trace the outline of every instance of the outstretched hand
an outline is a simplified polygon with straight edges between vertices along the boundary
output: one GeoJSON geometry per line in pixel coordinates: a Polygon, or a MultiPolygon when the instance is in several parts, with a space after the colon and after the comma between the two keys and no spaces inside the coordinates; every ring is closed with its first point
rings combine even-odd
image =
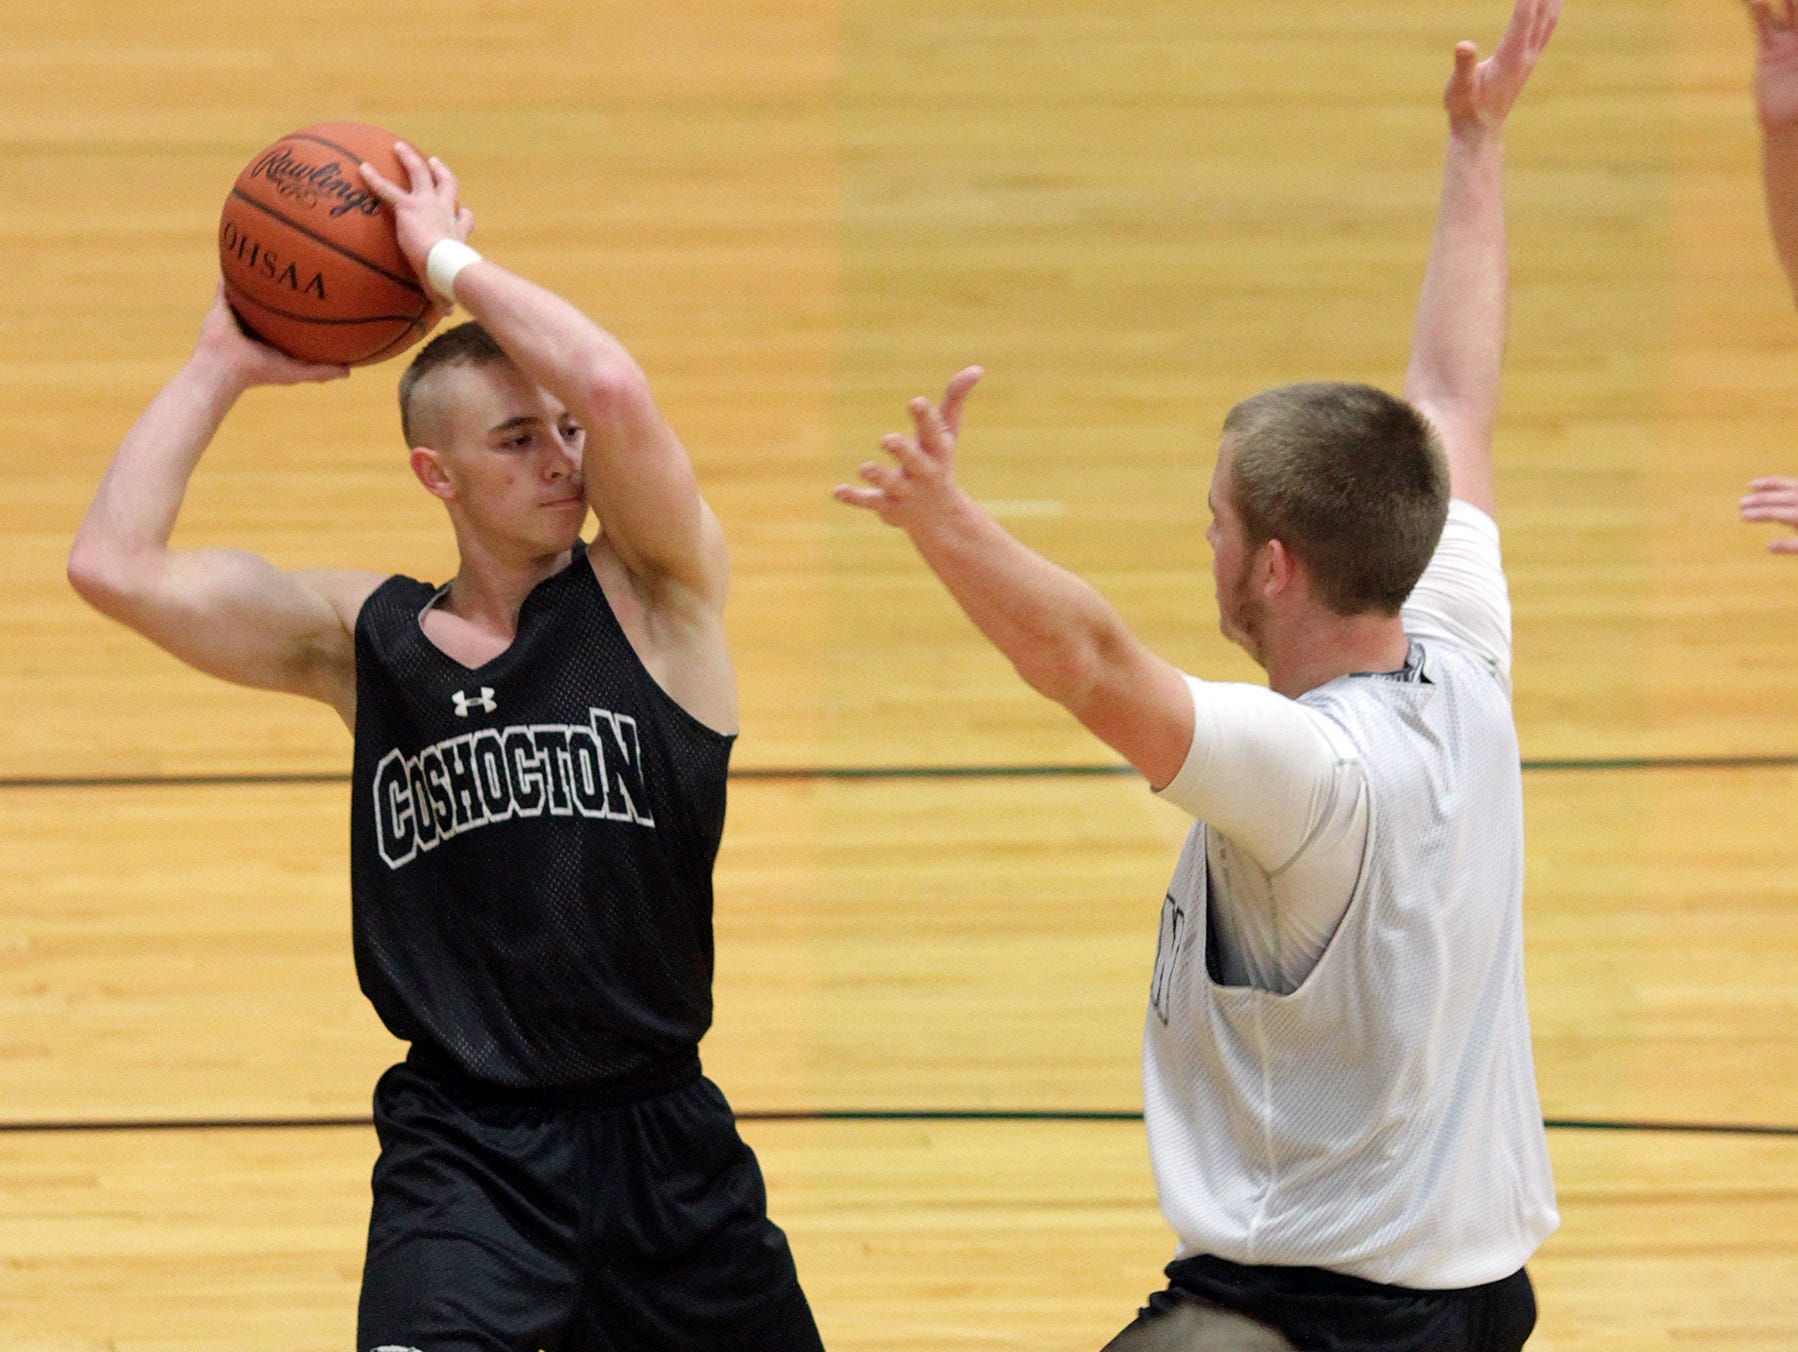
{"type": "Polygon", "coordinates": [[[871,461],[861,464],[858,473],[866,488],[839,484],[832,495],[840,502],[876,512],[886,524],[905,527],[918,522],[940,506],[954,490],[953,461],[965,399],[984,373],[980,367],[968,367],[957,373],[949,382],[939,407],[920,395],[907,405],[916,430],[913,437],[890,432],[880,441],[895,463],[890,466],[871,461]]]}
{"type": "Polygon", "coordinates": [[[426,260],[432,247],[446,238],[465,242],[473,227],[473,213],[458,203],[458,182],[444,163],[434,155],[427,160],[406,142],[395,143],[394,152],[406,172],[408,182],[403,188],[366,163],[359,165],[363,179],[380,200],[393,211],[398,242],[422,283],[425,279],[426,260]]]}
{"type": "MultiPolygon", "coordinates": [[[[1783,477],[1764,477],[1752,481],[1749,493],[1740,500],[1740,513],[1743,521],[1783,523],[1798,532],[1798,479],[1783,477]]],[[[1798,537],[1780,537],[1769,542],[1768,548],[1771,552],[1783,554],[1798,554],[1798,537]]]]}
{"type": "Polygon", "coordinates": [[[1443,96],[1452,129],[1495,129],[1501,126],[1520,94],[1557,25],[1561,10],[1561,0],[1517,0],[1513,15],[1492,56],[1480,62],[1476,43],[1467,40],[1457,44],[1454,55],[1455,67],[1443,96]]]}
{"type": "Polygon", "coordinates": [[[1798,0],[1748,0],[1748,8],[1757,33],[1756,93],[1759,116],[1765,126],[1798,123],[1798,0]]]}
{"type": "Polygon", "coordinates": [[[217,286],[213,303],[202,323],[195,354],[223,364],[234,374],[244,387],[260,385],[287,385],[324,382],[347,377],[350,373],[349,366],[338,364],[312,364],[291,357],[249,335],[226,300],[222,279],[217,286]]]}

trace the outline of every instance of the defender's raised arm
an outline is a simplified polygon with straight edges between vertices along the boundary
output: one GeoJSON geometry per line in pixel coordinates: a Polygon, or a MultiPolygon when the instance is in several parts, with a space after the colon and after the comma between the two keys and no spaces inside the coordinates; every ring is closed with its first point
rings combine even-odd
{"type": "MultiPolygon", "coordinates": [[[[1798,0],[1747,0],[1757,39],[1755,78],[1756,107],[1762,138],[1762,171],[1765,202],[1774,246],[1795,297],[1798,301],[1798,0]]],[[[1769,522],[1798,528],[1798,478],[1767,476],[1755,479],[1738,505],[1742,520],[1752,523],[1769,522]]],[[[1798,537],[1778,536],[1768,542],[1769,552],[1798,555],[1798,537]]]]}
{"type": "Polygon", "coordinates": [[[952,377],[940,407],[919,396],[909,403],[914,435],[888,434],[881,442],[894,464],[864,463],[859,470],[863,486],[838,485],[834,496],[843,503],[875,512],[882,520],[905,531],[923,559],[986,638],[1006,656],[1029,686],[1059,703],[1157,785],[1165,784],[1179,768],[1192,736],[1192,709],[1181,672],[1142,644],[1107,600],[1090,584],[1024,546],[962,490],[953,473],[953,462],[965,399],[983,372],[972,366],[952,377]]]}
{"type": "Polygon", "coordinates": [[[1454,496],[1494,513],[1491,450],[1507,324],[1508,265],[1502,180],[1504,124],[1558,21],[1561,0],[1521,0],[1492,57],[1480,62],[1473,42],[1459,42],[1444,100],[1449,119],[1449,136],[1437,226],[1421,294],[1403,396],[1430,419],[1444,444],[1454,496]]]}
{"type": "Polygon", "coordinates": [[[1762,163],[1765,200],[1774,244],[1794,295],[1798,298],[1798,4],[1793,0],[1747,0],[1757,39],[1755,79],[1756,106],[1762,135],[1762,163]]]}

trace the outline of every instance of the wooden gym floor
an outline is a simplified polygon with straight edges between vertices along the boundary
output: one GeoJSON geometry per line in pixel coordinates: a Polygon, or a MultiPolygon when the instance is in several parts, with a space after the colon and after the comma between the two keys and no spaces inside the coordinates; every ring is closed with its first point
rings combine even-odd
{"type": "MultiPolygon", "coordinates": [[[[15,0],[0,15],[0,446],[0,608],[9,641],[0,686],[0,1344],[16,1352],[349,1346],[372,1150],[367,1094],[395,1050],[356,992],[346,933],[346,738],[328,712],[204,681],[82,609],[60,577],[69,535],[116,439],[183,356],[210,291],[216,208],[241,162],[283,130],[345,116],[398,128],[458,169],[486,251],[578,299],[640,354],[731,535],[744,722],[719,889],[719,1010],[706,1061],[744,1116],[830,1346],[838,1350],[1094,1349],[1128,1319],[1170,1253],[1143,1152],[1136,1053],[1160,895],[1185,825],[986,650],[895,536],[827,500],[903,406],[969,360],[991,372],[970,409],[963,474],[1024,539],[1098,582],[1167,656],[1204,675],[1255,675],[1215,634],[1202,527],[1216,425],[1237,397],[1297,377],[1400,379],[1444,139],[1436,101],[1455,38],[1496,39],[1504,0],[1294,3],[779,0],[315,4],[289,14],[195,3],[15,0]]],[[[1529,963],[1538,1063],[1565,1223],[1534,1261],[1546,1352],[1798,1348],[1798,561],[1769,559],[1732,511],[1748,477],[1798,469],[1798,325],[1761,222],[1744,19],[1726,0],[1575,0],[1509,137],[1515,307],[1499,456],[1529,808],[1529,963]]],[[[448,532],[406,476],[386,366],[335,387],[247,397],[193,484],[181,540],[245,544],[288,566],[347,564],[445,576],[448,532]]]]}

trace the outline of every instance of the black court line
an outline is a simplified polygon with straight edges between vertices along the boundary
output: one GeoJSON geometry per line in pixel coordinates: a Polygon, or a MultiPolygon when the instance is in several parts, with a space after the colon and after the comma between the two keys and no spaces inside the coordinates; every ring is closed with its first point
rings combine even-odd
{"type": "Polygon", "coordinates": [[[38,1122],[0,1122],[0,1135],[196,1131],[259,1131],[334,1128],[373,1128],[371,1116],[325,1116],[320,1117],[265,1118],[121,1119],[78,1119],[38,1122]]]}
{"type": "MultiPolygon", "coordinates": [[[[823,766],[819,767],[764,767],[733,770],[731,780],[753,782],[1078,778],[1131,777],[1137,773],[1130,765],[1104,764],[823,766]]],[[[0,790],[150,787],[243,787],[348,784],[351,776],[342,772],[251,773],[0,777],[0,790]]],[[[1684,770],[1798,769],[1798,753],[1757,756],[1584,758],[1524,760],[1521,768],[1527,773],[1684,770]]]]}
{"type": "Polygon", "coordinates": [[[1760,1136],[1798,1139],[1798,1125],[1734,1123],[1692,1123],[1591,1119],[1545,1119],[1545,1126],[1551,1130],[1605,1132],[1676,1133],[1760,1136]]]}
{"type": "Polygon", "coordinates": [[[1769,755],[1617,758],[1526,759],[1521,764],[1525,772],[1550,773],[1565,771],[1639,771],[1694,769],[1737,769],[1798,768],[1798,755],[1767,754],[1769,755]]]}
{"type": "MultiPolygon", "coordinates": [[[[753,768],[730,771],[730,779],[743,781],[888,780],[941,779],[1112,777],[1135,775],[1135,770],[1127,764],[1078,765],[1045,764],[1018,766],[913,766],[753,768]]],[[[349,784],[351,776],[342,772],[298,772],[294,773],[253,773],[0,777],[0,790],[37,788],[62,789],[133,787],[197,787],[349,784]]]]}
{"type": "MultiPolygon", "coordinates": [[[[1143,1121],[1139,1110],[995,1109],[890,1109],[748,1110],[736,1112],[739,1122],[875,1123],[880,1122],[1102,1123],[1135,1123],[1143,1121]]],[[[126,1119],[0,1122],[0,1134],[36,1134],[195,1131],[250,1131],[373,1127],[371,1116],[320,1116],[316,1117],[260,1118],[126,1119]]],[[[1687,1122],[1619,1119],[1548,1119],[1544,1119],[1547,1130],[1739,1136],[1798,1139],[1798,1125],[1687,1122]]]]}
{"type": "Polygon", "coordinates": [[[339,772],[297,772],[260,774],[203,774],[88,776],[32,776],[0,778],[0,790],[125,788],[136,787],[268,787],[341,784],[349,784],[349,775],[339,772]]]}

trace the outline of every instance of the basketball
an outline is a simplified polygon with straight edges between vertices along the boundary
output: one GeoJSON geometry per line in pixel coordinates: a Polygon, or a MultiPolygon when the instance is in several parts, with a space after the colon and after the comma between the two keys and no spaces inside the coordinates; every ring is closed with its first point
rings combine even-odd
{"type": "Polygon", "coordinates": [[[358,166],[364,161],[403,186],[408,178],[392,149],[399,136],[366,123],[332,122],[308,127],[284,136],[256,155],[238,176],[224,206],[219,225],[220,261],[227,301],[248,333],[289,355],[307,362],[358,365],[384,360],[417,343],[431,326],[431,299],[397,244],[392,215],[362,180],[358,166]]]}

